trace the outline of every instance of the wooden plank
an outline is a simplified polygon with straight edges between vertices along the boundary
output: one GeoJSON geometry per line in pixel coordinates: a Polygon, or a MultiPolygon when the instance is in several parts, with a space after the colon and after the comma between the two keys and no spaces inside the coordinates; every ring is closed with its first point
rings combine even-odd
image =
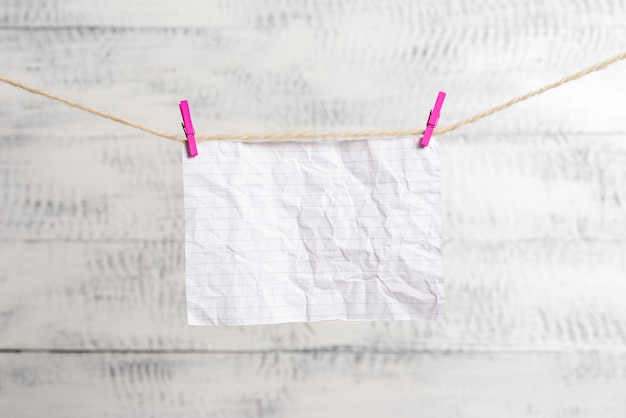
{"type": "Polygon", "coordinates": [[[626,10],[626,6],[623,1],[600,0],[596,2],[559,0],[544,1],[540,0],[493,0],[487,4],[470,0],[454,0],[436,3],[424,1],[400,0],[384,3],[375,0],[343,1],[318,0],[314,1],[246,0],[235,2],[224,2],[217,0],[188,0],[184,8],[174,2],[153,2],[149,0],[136,0],[132,2],[113,0],[98,4],[86,4],[79,0],[68,0],[61,2],[41,0],[24,0],[20,1],[2,0],[0,4],[3,13],[0,25],[25,28],[74,26],[79,27],[104,26],[147,28],[166,26],[191,28],[213,26],[228,28],[250,26],[256,29],[283,29],[298,23],[312,25],[331,25],[339,22],[352,23],[364,18],[369,26],[389,21],[399,24],[410,24],[418,28],[424,25],[438,23],[460,27],[520,27],[585,26],[624,25],[622,17],[626,10]]]}
{"type": "MultiPolygon", "coordinates": [[[[417,31],[408,21],[403,25],[387,21],[376,27],[334,24],[331,30],[316,27],[277,31],[242,27],[232,30],[209,27],[195,30],[165,28],[147,32],[110,28],[67,28],[30,31],[11,29],[0,30],[0,44],[6,56],[3,74],[167,132],[180,132],[176,103],[182,98],[190,99],[199,133],[280,132],[290,130],[396,129],[422,127],[439,89],[449,92],[440,124],[449,124],[544,85],[622,50],[626,26],[591,27],[580,25],[522,29],[506,27],[438,28],[434,24],[417,31]]],[[[613,133],[626,131],[626,123],[620,112],[623,95],[624,64],[613,67],[463,129],[464,133],[613,133]]],[[[10,114],[12,123],[5,127],[5,134],[90,136],[96,134],[133,135],[135,131],[3,85],[0,113],[10,114]]]]}
{"type": "Polygon", "coordinates": [[[127,349],[200,349],[213,350],[302,349],[357,347],[373,350],[461,350],[506,348],[557,349],[570,347],[608,349],[623,347],[626,342],[626,305],[622,302],[626,289],[626,243],[622,241],[531,241],[484,243],[464,241],[447,242],[444,248],[445,257],[447,316],[445,322],[415,321],[387,322],[320,322],[307,327],[301,324],[251,327],[190,327],[186,325],[182,244],[177,242],[130,242],[88,243],[82,242],[18,243],[0,244],[0,348],[127,349]]]}
{"type": "Polygon", "coordinates": [[[82,241],[105,240],[183,240],[184,222],[182,202],[182,180],[180,162],[182,145],[172,142],[133,137],[93,136],[86,138],[71,136],[18,136],[0,140],[0,238],[7,240],[78,240],[82,241]]]}
{"type": "Polygon", "coordinates": [[[188,355],[164,354],[101,354],[79,355],[52,354],[0,354],[0,415],[5,416],[65,418],[91,416],[124,417],[195,417],[218,416],[238,417],[263,416],[279,417],[304,416],[413,417],[417,416],[483,418],[518,417],[589,417],[622,418],[626,405],[626,355],[622,354],[450,354],[387,354],[315,352],[311,353],[283,353],[188,355]]]}
{"type": "MultiPolygon", "coordinates": [[[[444,233],[446,240],[489,241],[557,239],[572,240],[622,240],[626,232],[626,212],[622,209],[626,196],[626,144],[620,135],[518,136],[464,136],[442,138],[444,233]]],[[[152,240],[183,241],[182,186],[180,160],[182,145],[148,138],[115,136],[67,137],[49,135],[45,137],[27,136],[4,137],[0,144],[0,239],[12,241],[35,240],[77,240],[85,242],[103,240],[152,240]]]]}
{"type": "Polygon", "coordinates": [[[541,135],[485,136],[465,135],[459,138],[442,138],[442,190],[444,214],[444,237],[453,240],[481,241],[532,240],[577,240],[622,241],[626,233],[626,214],[623,208],[626,197],[626,147],[623,135],[566,135],[545,136],[541,135]]]}

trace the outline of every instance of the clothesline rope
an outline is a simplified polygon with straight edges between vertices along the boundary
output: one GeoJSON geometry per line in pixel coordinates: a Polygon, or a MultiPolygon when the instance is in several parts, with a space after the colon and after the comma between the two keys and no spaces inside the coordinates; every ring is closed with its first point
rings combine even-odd
{"type": "MultiPolygon", "coordinates": [[[[270,141],[326,139],[366,138],[408,136],[419,136],[424,133],[424,129],[407,129],[401,130],[356,131],[352,132],[293,132],[262,134],[234,134],[200,135],[196,136],[197,141],[216,140],[259,141],[270,141]]],[[[626,51],[597,63],[540,88],[512,99],[504,103],[450,125],[436,129],[434,133],[439,134],[447,133],[501,111],[518,103],[524,101],[567,83],[603,69],[619,61],[626,59],[626,51]]],[[[34,94],[40,95],[103,118],[108,119],[163,138],[184,143],[186,138],[178,135],[169,134],[129,120],[71,100],[22,83],[4,76],[0,76],[0,81],[34,94]]]]}

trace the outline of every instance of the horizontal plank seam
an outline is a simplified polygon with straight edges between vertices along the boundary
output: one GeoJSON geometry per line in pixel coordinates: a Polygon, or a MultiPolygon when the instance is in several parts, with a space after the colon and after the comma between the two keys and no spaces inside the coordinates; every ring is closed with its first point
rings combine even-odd
{"type": "MultiPolygon", "coordinates": [[[[479,240],[481,239],[444,239],[442,244],[446,245],[460,243],[469,243],[481,245],[486,245],[506,243],[514,244],[517,243],[523,244],[546,243],[577,244],[582,243],[597,244],[622,244],[626,243],[626,238],[608,238],[610,239],[577,237],[574,238],[549,237],[545,238],[509,239],[479,240]]],[[[184,244],[185,240],[157,239],[74,239],[64,239],[44,238],[40,239],[32,238],[0,238],[0,244],[13,244],[17,243],[30,244],[133,244],[149,243],[154,244],[184,244]]]]}
{"type": "Polygon", "coordinates": [[[210,355],[257,355],[280,354],[325,354],[392,355],[423,355],[506,354],[603,354],[611,353],[626,354],[626,343],[625,345],[601,347],[592,346],[527,347],[468,348],[416,349],[373,349],[365,347],[351,346],[334,346],[313,348],[293,349],[228,350],[212,349],[84,349],[62,348],[0,348],[0,354],[77,354],[81,355],[106,354],[140,354],[151,355],[166,354],[189,355],[205,354],[210,355]]]}
{"type": "MultiPolygon", "coordinates": [[[[0,26],[0,31],[63,31],[76,30],[99,31],[118,31],[141,32],[176,31],[191,33],[204,33],[208,31],[231,30],[240,30],[245,27],[243,25],[223,26],[214,25],[212,26],[178,26],[174,25],[152,26],[99,25],[82,25],[12,25],[0,26]]],[[[491,25],[477,24],[470,24],[460,25],[456,28],[447,28],[448,33],[452,29],[458,31],[477,29],[488,31],[486,30],[502,29],[507,31],[516,30],[520,30],[528,32],[533,32],[550,30],[569,31],[575,31],[583,29],[593,29],[607,32],[617,29],[626,29],[626,24],[618,22],[612,22],[610,23],[602,22],[601,27],[599,24],[590,22],[580,23],[570,21],[565,24],[541,25],[533,26],[526,23],[513,26],[508,22],[504,24],[491,25]]],[[[425,29],[434,31],[438,28],[432,25],[425,29]]]]}

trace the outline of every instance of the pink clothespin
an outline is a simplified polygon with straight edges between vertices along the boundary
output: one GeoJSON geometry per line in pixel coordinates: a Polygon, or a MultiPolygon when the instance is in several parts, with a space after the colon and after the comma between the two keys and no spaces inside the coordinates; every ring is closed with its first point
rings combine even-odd
{"type": "Polygon", "coordinates": [[[188,102],[187,100],[182,100],[184,101],[180,101],[179,106],[183,120],[182,126],[186,136],[187,140],[187,149],[189,157],[194,157],[198,155],[196,144],[194,127],[191,118],[188,102]]]}
{"type": "Polygon", "coordinates": [[[431,111],[427,123],[426,128],[420,143],[421,146],[424,147],[428,146],[430,140],[434,130],[436,127],[440,116],[441,110],[446,94],[445,92],[439,91],[434,107],[431,111]]]}

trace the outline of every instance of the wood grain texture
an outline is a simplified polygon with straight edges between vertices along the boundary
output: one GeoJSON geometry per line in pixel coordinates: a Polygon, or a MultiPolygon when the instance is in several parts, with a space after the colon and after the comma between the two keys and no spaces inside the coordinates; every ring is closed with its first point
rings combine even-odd
{"type": "MultiPolygon", "coordinates": [[[[626,308],[622,295],[626,293],[626,169],[625,66],[624,62],[441,138],[442,153],[447,320],[441,324],[426,321],[294,324],[274,326],[215,328],[185,326],[182,188],[179,144],[144,135],[0,84],[0,416],[36,417],[307,416],[550,417],[623,417],[626,413],[626,308]]],[[[165,131],[179,132],[178,100],[189,99],[199,133],[422,127],[439,88],[449,92],[440,124],[452,123],[626,49],[626,1],[454,0],[443,2],[399,0],[323,0],[166,1],[0,0],[0,73],[165,131]]]]}
{"type": "Polygon", "coordinates": [[[300,354],[274,353],[258,354],[170,355],[122,354],[60,355],[0,354],[0,383],[3,395],[0,399],[0,413],[4,416],[37,417],[66,418],[92,416],[121,417],[320,417],[378,417],[383,416],[404,417],[427,416],[431,417],[512,418],[592,417],[621,418],[626,407],[626,390],[622,384],[626,376],[626,357],[622,355],[459,354],[408,354],[328,353],[311,352],[300,354]]]}
{"type": "MultiPolygon", "coordinates": [[[[143,154],[124,153],[126,139],[87,142],[92,147],[57,144],[58,157],[51,162],[48,155],[20,153],[19,141],[9,141],[10,178],[6,180],[3,223],[4,243],[0,245],[0,272],[7,289],[0,294],[0,304],[4,313],[2,347],[99,348],[191,348],[236,350],[240,348],[284,349],[355,345],[375,349],[505,347],[618,346],[626,341],[626,311],[621,300],[626,269],[624,236],[626,216],[623,210],[626,154],[619,136],[577,136],[567,137],[466,137],[443,142],[444,168],[444,213],[448,316],[445,324],[424,322],[396,323],[315,323],[313,332],[302,326],[199,329],[185,327],[181,191],[172,144],[158,141],[143,154]],[[82,175],[85,170],[99,175],[82,175]]],[[[46,139],[36,139],[38,146],[45,146],[46,139]]]]}
{"type": "MultiPolygon", "coordinates": [[[[442,165],[445,239],[451,241],[567,240],[622,240],[626,231],[626,214],[623,209],[626,198],[626,152],[622,134],[519,135],[460,135],[442,138],[443,156],[442,165]]],[[[13,242],[28,241],[164,241],[183,242],[182,184],[179,156],[181,144],[141,137],[111,136],[92,136],[78,137],[17,135],[3,137],[0,144],[0,240],[13,242]]]]}
{"type": "MultiPolygon", "coordinates": [[[[0,43],[13,52],[2,70],[5,74],[165,130],[177,132],[178,115],[170,110],[184,96],[193,104],[199,132],[271,132],[295,129],[325,129],[421,127],[439,88],[450,93],[441,124],[455,121],[557,79],[626,48],[626,25],[619,17],[625,15],[623,1],[604,11],[605,24],[593,26],[581,15],[544,24],[525,3],[495,7],[504,18],[519,8],[519,24],[491,26],[481,19],[471,25],[456,25],[457,20],[472,22],[475,16],[444,21],[426,24],[434,17],[404,1],[396,7],[325,7],[317,3],[300,6],[301,13],[319,21],[317,25],[295,18],[287,25],[271,19],[264,25],[264,16],[290,7],[278,3],[263,12],[263,8],[240,9],[239,3],[202,7],[200,15],[232,23],[205,27],[154,26],[137,28],[113,25],[40,27],[29,30],[8,26],[0,32],[0,43]]],[[[619,103],[624,93],[623,72],[618,66],[535,99],[465,129],[465,133],[533,133],[624,132],[626,125],[617,108],[591,105],[597,103],[619,103]]],[[[7,132],[16,133],[21,126],[38,119],[28,132],[42,134],[61,131],[83,136],[95,133],[130,134],[129,130],[10,88],[2,87],[7,99],[1,103],[0,113],[9,113],[13,99],[24,105],[7,132]]],[[[550,9],[554,16],[564,13],[560,3],[550,9]]],[[[138,15],[131,7],[125,14],[138,15]]]]}
{"type": "Polygon", "coordinates": [[[302,349],[356,347],[377,351],[412,350],[534,349],[565,350],[626,349],[626,311],[623,303],[626,242],[561,242],[539,240],[502,243],[446,243],[445,258],[456,262],[446,264],[448,310],[445,322],[416,321],[351,323],[331,321],[312,324],[308,327],[297,324],[250,327],[186,327],[182,242],[92,243],[69,242],[12,244],[0,244],[0,271],[11,271],[0,276],[4,291],[0,295],[0,348],[109,349],[190,349],[213,350],[302,349]]]}

